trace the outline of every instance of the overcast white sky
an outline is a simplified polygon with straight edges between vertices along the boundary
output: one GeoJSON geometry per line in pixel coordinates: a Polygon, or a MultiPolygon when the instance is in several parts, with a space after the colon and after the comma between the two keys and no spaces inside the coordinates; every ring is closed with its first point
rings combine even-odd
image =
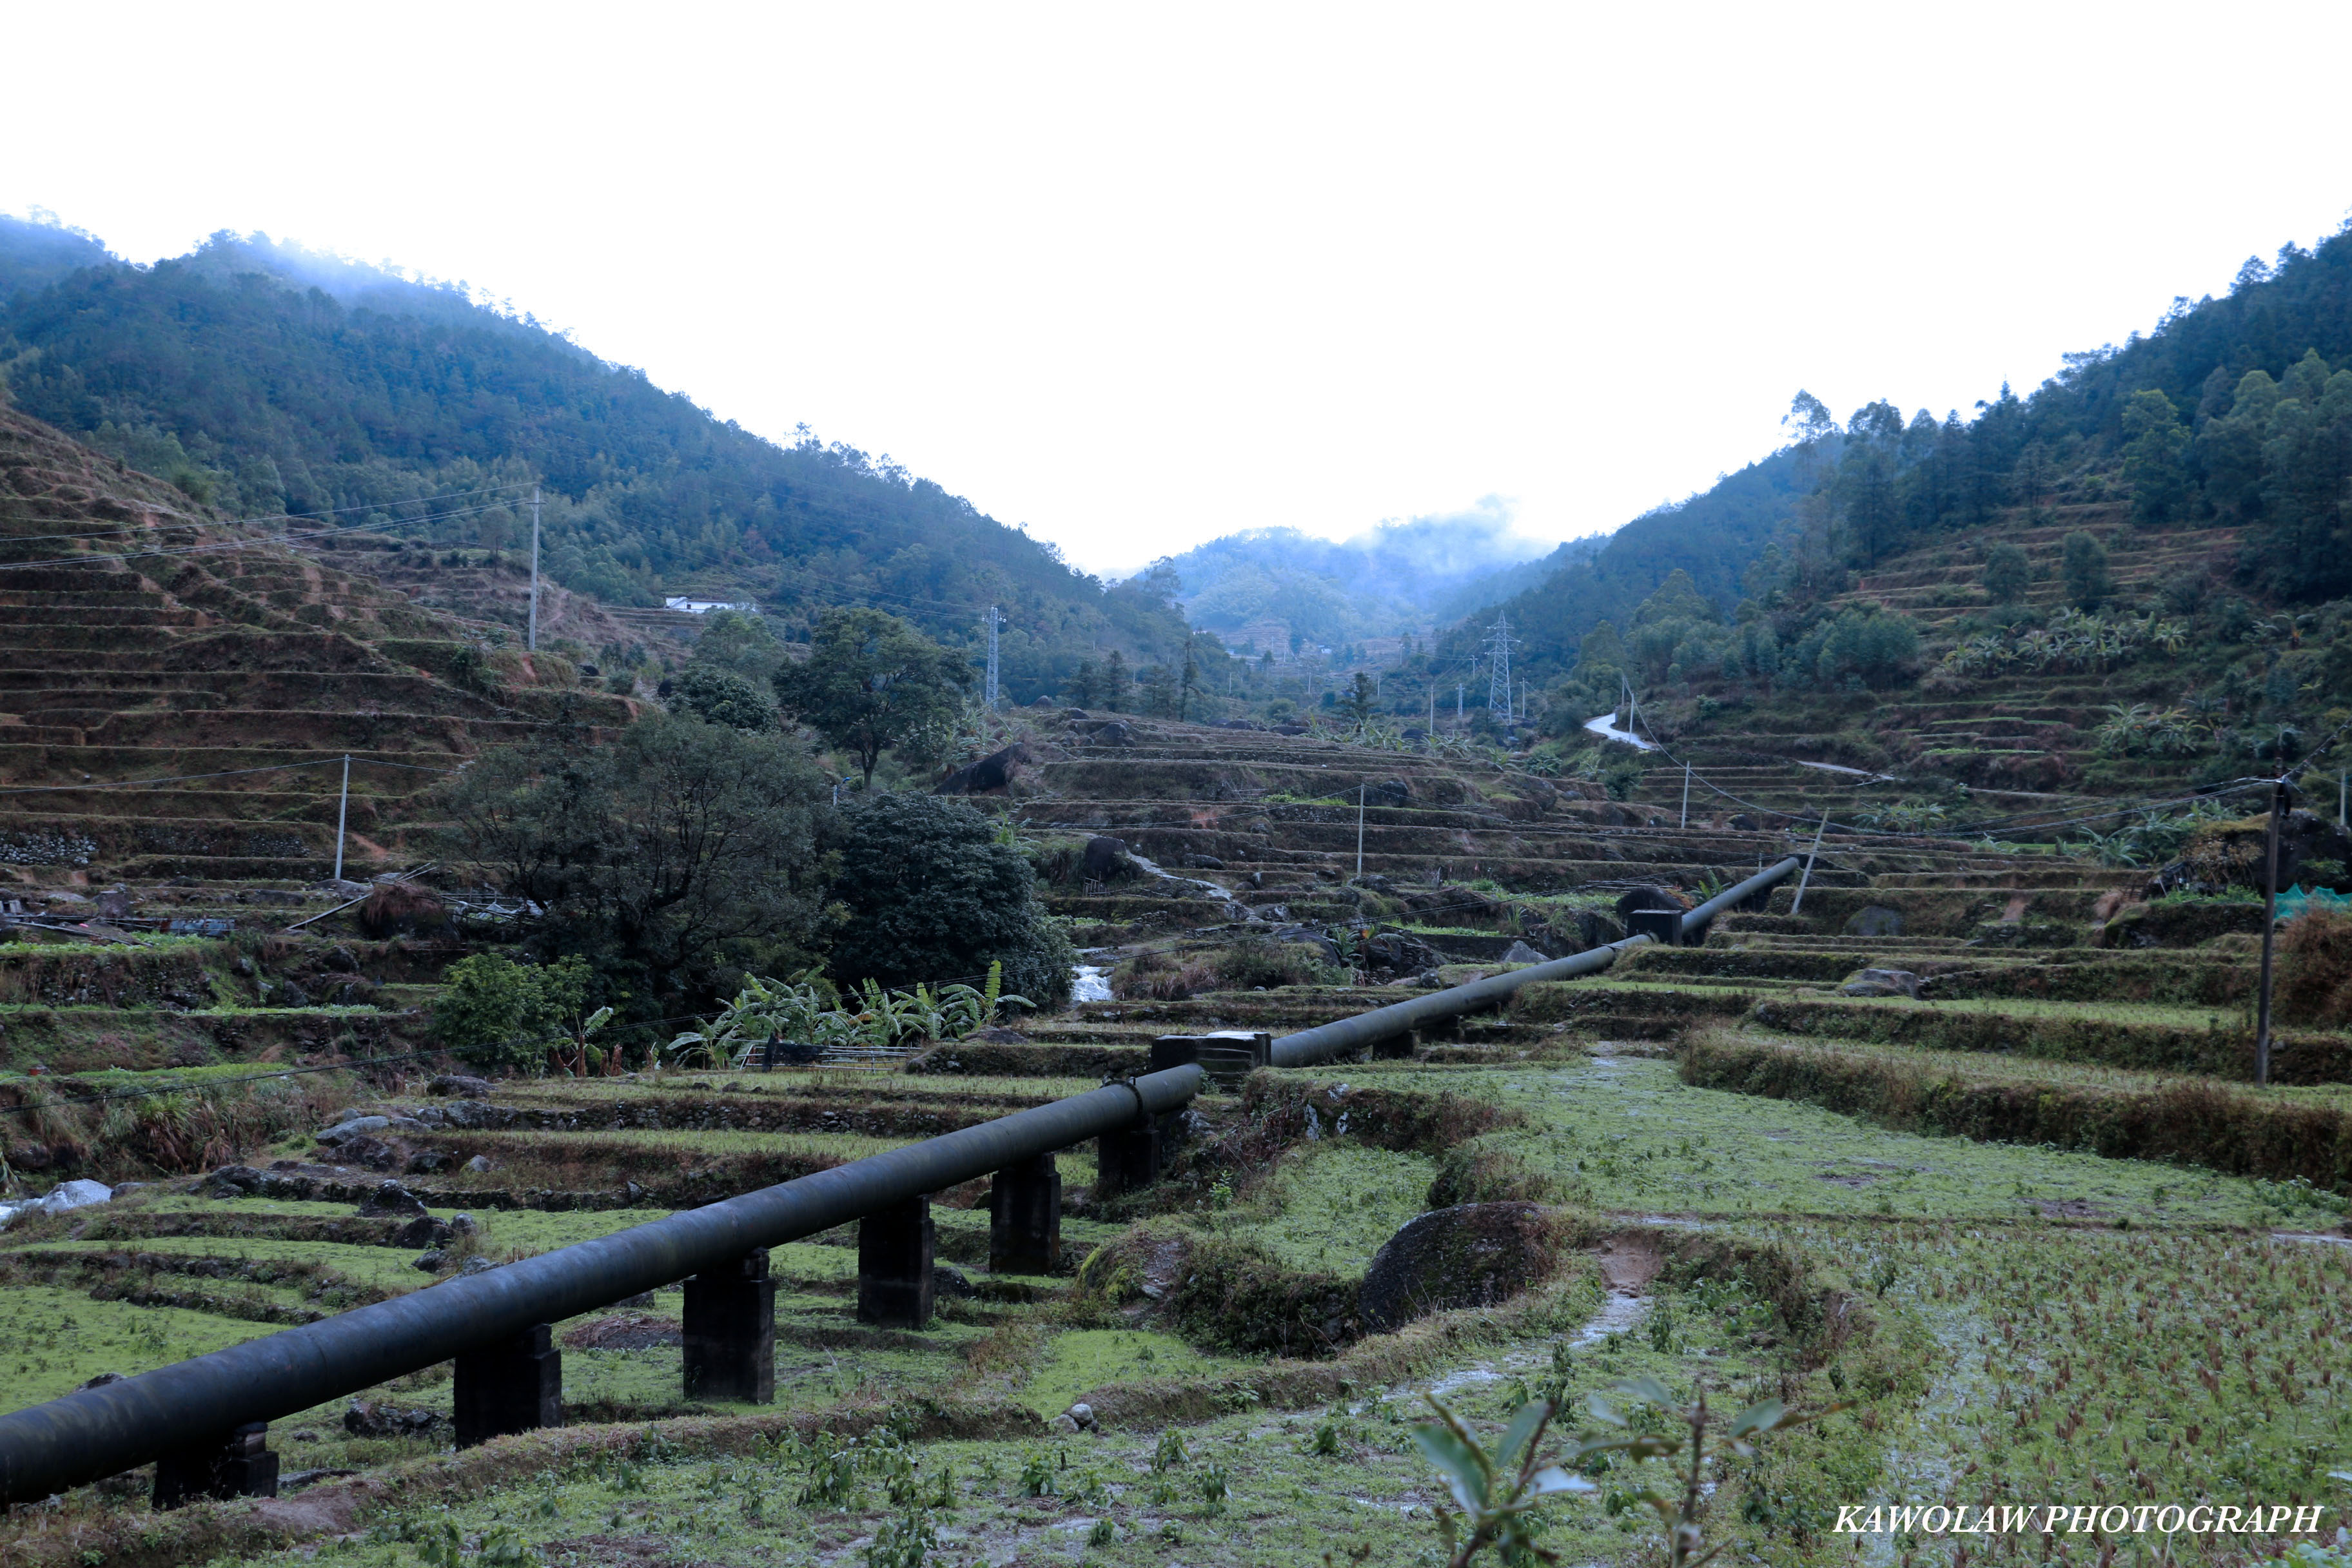
{"type": "Polygon", "coordinates": [[[2333,232],[2352,206],[2352,142],[2321,64],[2346,58],[2352,8],[2048,5],[2001,6],[1246,5],[264,5],[11,8],[8,142],[0,157],[0,211],[43,205],[143,262],[229,227],[474,283],[756,431],[787,439],[797,424],[898,460],[1099,570],[1125,568],[1236,529],[1285,524],[1334,536],[1500,494],[1544,541],[1603,531],[1771,449],[1790,394],[1804,385],[1843,414],[1875,395],[1942,413],[2053,373],[2061,354],[2150,326],[2176,293],[2221,292],[2244,258],[2333,232]]]}

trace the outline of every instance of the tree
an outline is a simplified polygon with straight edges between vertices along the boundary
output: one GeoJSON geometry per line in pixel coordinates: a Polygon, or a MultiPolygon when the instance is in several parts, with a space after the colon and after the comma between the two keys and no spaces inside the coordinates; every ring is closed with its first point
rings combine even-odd
{"type": "Polygon", "coordinates": [[[1188,716],[1190,706],[1202,690],[1202,670],[1195,656],[1194,635],[1188,633],[1184,644],[1181,672],[1176,692],[1176,716],[1181,722],[1188,716]]]}
{"type": "Polygon", "coordinates": [[[1093,660],[1082,658],[1068,688],[1069,700],[1073,705],[1083,709],[1096,707],[1097,700],[1097,693],[1101,682],[1101,677],[1093,660]]]}
{"type": "Polygon", "coordinates": [[[2023,550],[2014,543],[2003,542],[1993,545],[1988,552],[1981,583],[1994,604],[2005,605],[2021,603],[2030,586],[2032,574],[2029,560],[2023,550]]]}
{"type": "Polygon", "coordinates": [[[1122,650],[1113,647],[1108,656],[1103,676],[1102,706],[1112,711],[1120,710],[1127,699],[1129,674],[1122,650]]]}
{"type": "Polygon", "coordinates": [[[766,685],[789,657],[766,616],[754,612],[721,608],[703,615],[693,654],[694,663],[726,670],[754,683],[766,685]]]}
{"type": "Polygon", "coordinates": [[[2095,610],[2114,592],[2107,552],[2094,534],[2079,530],[2068,533],[2063,542],[2062,574],[2069,601],[2083,610],[2095,610]]]}
{"type": "Polygon", "coordinates": [[[847,913],[834,941],[829,969],[844,987],[870,978],[885,987],[975,980],[994,962],[1003,962],[1004,988],[1048,1006],[1067,1000],[1076,955],[1036,898],[1034,871],[1017,846],[999,840],[988,818],[961,798],[882,793],[844,808],[835,837],[839,868],[828,897],[847,913]]]}
{"type": "Polygon", "coordinates": [[[2185,510],[2189,493],[2189,478],[2185,460],[2191,439],[2170,399],[2163,392],[2150,388],[2135,393],[2123,409],[2121,420],[2125,442],[2121,474],[2131,493],[2132,519],[2144,526],[2171,521],[2185,510]]]}
{"type": "Polygon", "coordinates": [[[1339,705],[1348,715],[1351,723],[1360,727],[1369,722],[1375,709],[1377,694],[1372,678],[1366,671],[1359,670],[1354,674],[1352,688],[1347,696],[1340,700],[1339,705]]]}
{"type": "Polygon", "coordinates": [[[598,984],[594,972],[576,954],[545,965],[518,963],[492,954],[478,953],[453,963],[442,975],[444,990],[432,1005],[429,1033],[435,1042],[474,1067],[493,1071],[529,1069],[552,1060],[576,1077],[604,1069],[604,1053],[586,1042],[609,1014],[591,1015],[587,1005],[598,984]]]}
{"type": "Polygon", "coordinates": [[[747,679],[726,668],[698,663],[689,664],[672,683],[668,704],[673,712],[687,713],[709,722],[753,732],[772,729],[776,716],[773,703],[762,690],[747,679]]]}
{"type": "Polygon", "coordinates": [[[611,744],[586,747],[561,731],[483,754],[449,786],[449,858],[490,885],[544,907],[529,940],[543,954],[581,953],[604,976],[608,996],[642,1018],[696,1005],[733,988],[743,970],[775,972],[806,963],[817,937],[825,867],[815,841],[826,783],[800,743],[783,735],[749,733],[687,716],[656,713],[630,724],[611,744]]]}
{"type": "Polygon", "coordinates": [[[782,706],[856,759],[868,788],[880,753],[926,728],[953,718],[972,675],[967,659],[935,644],[900,618],[875,609],[854,607],[826,610],[813,631],[811,658],[804,663],[785,666],[774,674],[774,686],[782,706]]]}

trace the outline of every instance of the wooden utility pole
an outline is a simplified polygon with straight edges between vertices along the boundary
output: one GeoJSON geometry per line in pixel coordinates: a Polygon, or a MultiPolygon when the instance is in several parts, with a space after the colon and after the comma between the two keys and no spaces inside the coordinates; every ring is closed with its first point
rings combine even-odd
{"type": "Polygon", "coordinates": [[[2265,912],[2261,953],[2255,1051],[2255,1080],[2258,1085],[2267,1084],[2271,1042],[2273,953],[2276,918],[2279,847],[2283,822],[2287,807],[2289,785],[2283,776],[2274,783],[2268,826],[2265,879],[2265,912]]]}

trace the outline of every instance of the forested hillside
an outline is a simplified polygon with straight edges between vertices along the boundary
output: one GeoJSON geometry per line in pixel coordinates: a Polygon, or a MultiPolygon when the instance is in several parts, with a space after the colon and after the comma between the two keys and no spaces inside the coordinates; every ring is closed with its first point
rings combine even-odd
{"type": "MultiPolygon", "coordinates": [[[[239,516],[284,511],[355,523],[394,503],[520,479],[546,484],[546,569],[565,585],[621,604],[657,604],[667,593],[756,596],[790,616],[842,601],[876,603],[905,614],[955,646],[971,646],[989,604],[1004,608],[1004,679],[1016,698],[1052,689],[1105,647],[1151,658],[1182,641],[1182,619],[1147,586],[1108,587],[1066,566],[1054,549],[982,514],[960,497],[842,444],[781,447],[722,421],[630,369],[604,363],[532,321],[475,305],[461,291],[222,234],[191,255],[142,268],[117,261],[89,237],[44,225],[0,219],[0,385],[16,406],[239,516]]],[[[527,542],[528,519],[512,508],[443,523],[436,542],[509,549],[527,542]]]]}
{"type": "MultiPolygon", "coordinates": [[[[1900,552],[1943,542],[1977,543],[1989,523],[2049,525],[2068,507],[2122,502],[2135,529],[2226,525],[2240,542],[2219,572],[2189,574],[2164,586],[2162,602],[2175,613],[2206,612],[2191,636],[2221,636],[2264,605],[2312,605],[2352,592],[2352,234],[2340,233],[2309,250],[2289,246],[2271,263],[2250,259],[2225,297],[2179,300],[2149,334],[2066,357],[2067,369],[2023,399],[2003,387],[1966,418],[1873,402],[1843,420],[1802,393],[1790,411],[1790,445],[1699,495],[1627,523],[1591,562],[1573,564],[1503,605],[1521,638],[1521,671],[1541,687],[1575,669],[1586,638],[1606,626],[1599,665],[1615,666],[1639,619],[1652,649],[1633,660],[1659,679],[1763,673],[1784,683],[1894,680],[1918,668],[1917,626],[1862,626],[1874,606],[1844,597],[1856,579],[1900,552]],[[1704,604],[1673,615],[1642,610],[1680,571],[1704,604]],[[1665,621],[1686,634],[1660,645],[1665,621]]],[[[1445,657],[1468,657],[1492,616],[1479,614],[1440,644],[1445,657]]],[[[2014,605],[2022,593],[1986,589],[1995,605],[2014,605]]]]}

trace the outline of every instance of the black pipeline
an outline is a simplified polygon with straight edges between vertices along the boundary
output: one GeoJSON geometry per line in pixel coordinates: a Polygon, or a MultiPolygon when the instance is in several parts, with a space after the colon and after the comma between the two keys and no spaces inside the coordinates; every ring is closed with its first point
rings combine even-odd
{"type": "MultiPolygon", "coordinates": [[[[1621,952],[1654,940],[1648,934],[1639,934],[1566,958],[1524,967],[1274,1039],[1268,1058],[1274,1068],[1305,1067],[1403,1035],[1422,1026],[1498,1006],[1519,989],[1530,984],[1573,979],[1601,972],[1613,963],[1621,952]]],[[[1678,942],[1692,935],[1703,936],[1708,924],[1724,910],[1769,889],[1798,870],[1802,861],[1792,856],[1724,891],[1692,910],[1681,913],[1674,933],[1678,942]]]]}
{"type": "Polygon", "coordinates": [[[28,1501],[221,1438],[242,1426],[285,1416],[524,1332],[733,1262],[754,1251],[818,1234],[887,1206],[936,1192],[1184,1106],[1199,1090],[1202,1069],[1190,1065],[1156,1072],[669,1217],[244,1343],[0,1417],[0,1501],[28,1501]]]}

